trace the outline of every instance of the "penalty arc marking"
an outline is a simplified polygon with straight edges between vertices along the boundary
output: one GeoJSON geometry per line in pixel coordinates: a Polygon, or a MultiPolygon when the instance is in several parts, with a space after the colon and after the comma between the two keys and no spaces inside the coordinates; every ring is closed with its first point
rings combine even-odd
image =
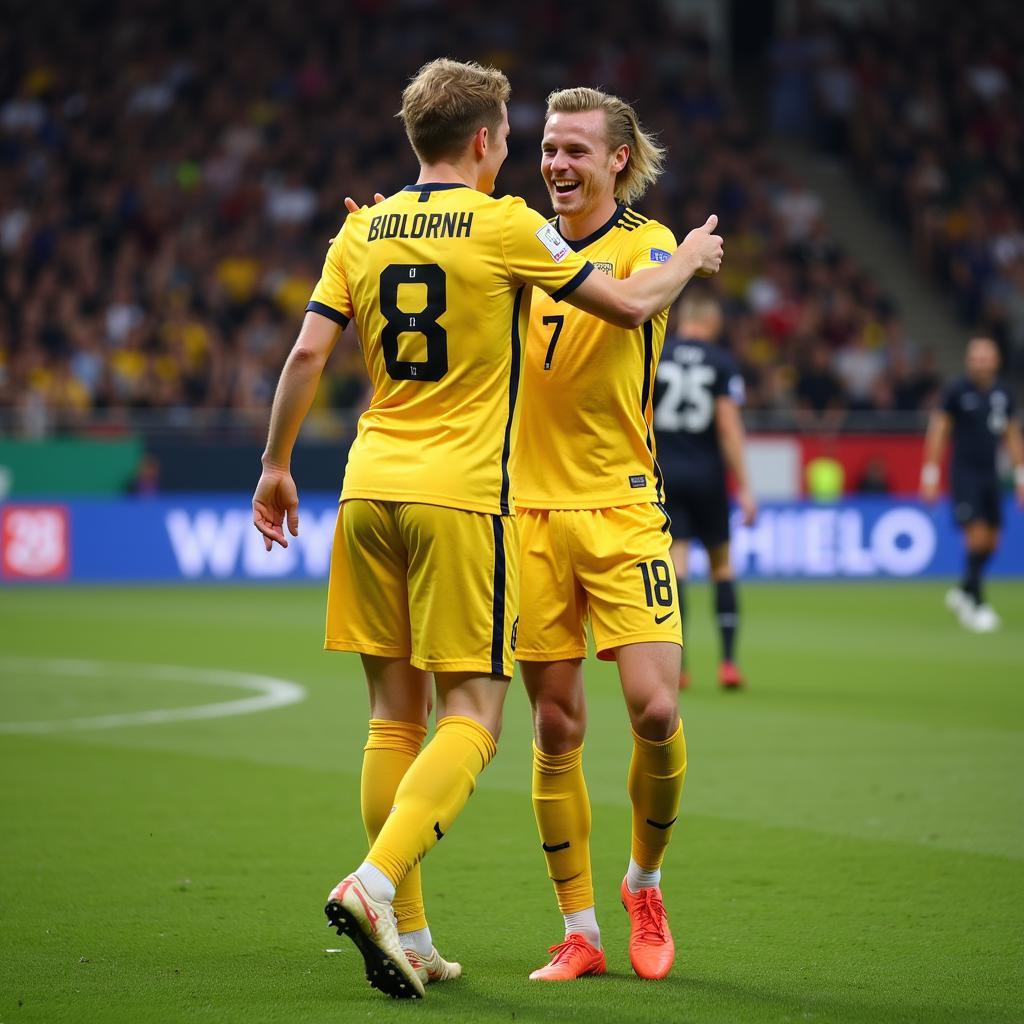
{"type": "Polygon", "coordinates": [[[0,722],[0,734],[43,734],[70,731],[85,731],[210,719],[257,713],[301,702],[307,695],[306,689],[298,683],[253,673],[199,667],[62,659],[0,658],[0,674],[12,671],[29,674],[97,679],[124,678],[162,683],[177,682],[223,686],[252,691],[257,695],[227,701],[174,708],[161,708],[124,713],[39,721],[0,722]]]}

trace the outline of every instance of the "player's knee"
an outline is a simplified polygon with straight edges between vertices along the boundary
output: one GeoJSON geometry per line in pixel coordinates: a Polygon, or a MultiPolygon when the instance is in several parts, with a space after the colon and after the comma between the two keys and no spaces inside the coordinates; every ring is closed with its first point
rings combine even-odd
{"type": "Polygon", "coordinates": [[[642,706],[631,708],[632,726],[635,732],[645,739],[656,741],[671,738],[679,724],[678,699],[673,695],[659,693],[649,698],[642,706]]]}
{"type": "Polygon", "coordinates": [[[585,731],[585,717],[575,705],[561,701],[543,699],[536,702],[534,708],[534,720],[535,740],[539,748],[549,754],[566,753],[579,747],[583,742],[585,731]]]}

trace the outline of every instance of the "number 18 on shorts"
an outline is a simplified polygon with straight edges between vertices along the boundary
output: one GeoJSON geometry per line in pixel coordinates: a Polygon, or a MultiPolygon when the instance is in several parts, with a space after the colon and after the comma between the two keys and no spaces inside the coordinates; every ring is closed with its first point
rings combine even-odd
{"type": "Polygon", "coordinates": [[[669,555],[670,538],[665,515],[655,504],[642,503],[614,508],[581,510],[518,510],[521,545],[520,619],[516,659],[541,661],[583,658],[586,654],[586,623],[590,622],[599,658],[612,661],[616,647],[639,642],[667,642],[683,645],[676,583],[669,555]]]}

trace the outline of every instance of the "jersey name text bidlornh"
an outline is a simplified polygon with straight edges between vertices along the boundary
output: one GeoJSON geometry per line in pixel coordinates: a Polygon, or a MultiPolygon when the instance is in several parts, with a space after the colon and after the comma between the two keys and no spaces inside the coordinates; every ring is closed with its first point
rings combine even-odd
{"type": "Polygon", "coordinates": [[[470,238],[473,219],[473,212],[447,212],[443,213],[389,214],[376,216],[371,219],[367,241],[372,241],[395,238],[426,239],[447,238],[470,238]]]}

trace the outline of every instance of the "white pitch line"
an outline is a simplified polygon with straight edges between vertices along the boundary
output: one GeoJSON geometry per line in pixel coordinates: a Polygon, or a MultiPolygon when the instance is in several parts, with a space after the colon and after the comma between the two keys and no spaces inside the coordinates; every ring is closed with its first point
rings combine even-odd
{"type": "Polygon", "coordinates": [[[141,678],[161,682],[182,682],[225,686],[257,691],[257,696],[202,705],[56,720],[0,722],[0,734],[42,734],[69,731],[80,731],[209,719],[262,712],[300,702],[308,695],[306,689],[297,683],[252,673],[196,667],[76,660],[17,658],[0,658],[0,673],[11,671],[50,676],[104,678],[116,677],[141,678]]]}

